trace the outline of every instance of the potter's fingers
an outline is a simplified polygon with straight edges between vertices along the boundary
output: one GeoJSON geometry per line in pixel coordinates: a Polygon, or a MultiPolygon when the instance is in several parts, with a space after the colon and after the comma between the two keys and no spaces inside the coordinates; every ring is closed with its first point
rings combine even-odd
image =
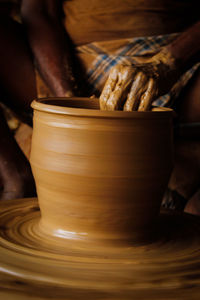
{"type": "Polygon", "coordinates": [[[130,88],[130,86],[131,84],[136,71],[132,66],[122,66],[121,72],[118,73],[118,80],[114,89],[110,95],[106,103],[106,110],[118,110],[122,108],[125,101],[130,88]]]}
{"type": "Polygon", "coordinates": [[[147,89],[146,90],[144,94],[142,95],[140,103],[138,110],[139,111],[145,111],[150,110],[152,102],[153,102],[157,95],[157,88],[155,80],[152,78],[150,78],[147,89]]]}
{"type": "Polygon", "coordinates": [[[141,72],[139,72],[136,76],[132,85],[123,109],[125,111],[130,111],[137,110],[138,108],[141,96],[144,92],[146,89],[147,82],[147,78],[145,74],[141,72]]]}
{"type": "Polygon", "coordinates": [[[116,66],[111,69],[111,70],[108,78],[105,84],[101,94],[100,97],[100,108],[101,110],[105,110],[106,108],[106,104],[110,96],[110,95],[114,89],[118,79],[118,75],[119,71],[120,71],[118,66],[116,66]]]}

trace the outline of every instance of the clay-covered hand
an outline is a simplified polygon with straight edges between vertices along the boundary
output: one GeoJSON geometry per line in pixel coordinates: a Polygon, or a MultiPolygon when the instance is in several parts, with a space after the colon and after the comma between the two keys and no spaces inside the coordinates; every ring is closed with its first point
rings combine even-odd
{"type": "Polygon", "coordinates": [[[150,57],[145,56],[140,58],[138,63],[133,65],[128,65],[120,64],[112,68],[112,69],[106,82],[100,97],[100,108],[103,110],[123,110],[128,111],[137,110],[141,111],[150,110],[152,102],[160,96],[166,93],[171,88],[178,78],[179,72],[174,59],[170,53],[166,48],[162,48],[162,50],[156,54],[150,57]]]}

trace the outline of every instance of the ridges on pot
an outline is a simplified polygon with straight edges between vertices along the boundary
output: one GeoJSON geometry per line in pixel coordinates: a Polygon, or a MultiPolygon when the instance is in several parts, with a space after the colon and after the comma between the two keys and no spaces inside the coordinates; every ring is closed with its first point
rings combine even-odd
{"type": "Polygon", "coordinates": [[[162,108],[147,112],[125,112],[117,111],[111,112],[99,110],[99,104],[97,99],[77,98],[47,98],[32,102],[32,106],[34,110],[34,125],[31,155],[31,165],[36,183],[41,216],[39,228],[47,234],[59,236],[64,238],[93,240],[101,242],[126,243],[131,240],[138,240],[144,232],[148,232],[158,215],[162,197],[168,182],[173,163],[172,138],[172,110],[162,108]]]}

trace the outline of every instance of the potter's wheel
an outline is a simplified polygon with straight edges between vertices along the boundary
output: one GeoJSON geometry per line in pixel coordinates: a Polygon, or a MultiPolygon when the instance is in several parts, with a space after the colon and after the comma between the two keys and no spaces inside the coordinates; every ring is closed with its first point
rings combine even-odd
{"type": "Polygon", "coordinates": [[[200,295],[200,222],[198,218],[186,214],[182,215],[172,214],[165,212],[161,213],[158,228],[163,233],[162,237],[158,235],[154,242],[144,246],[129,246],[125,247],[107,246],[98,246],[83,241],[65,240],[61,238],[43,235],[38,226],[40,213],[36,199],[24,199],[0,203],[0,296],[4,299],[50,299],[155,299],[199,299],[200,295]]]}

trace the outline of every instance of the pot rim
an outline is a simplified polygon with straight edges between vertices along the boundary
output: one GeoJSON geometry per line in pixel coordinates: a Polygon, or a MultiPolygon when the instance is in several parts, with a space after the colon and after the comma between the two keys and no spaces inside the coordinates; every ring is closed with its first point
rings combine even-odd
{"type": "Polygon", "coordinates": [[[150,119],[159,118],[168,118],[173,116],[173,111],[171,108],[159,107],[155,107],[150,111],[110,111],[100,110],[99,105],[99,99],[95,98],[81,97],[48,97],[44,98],[34,99],[31,104],[31,106],[34,110],[44,112],[57,114],[74,116],[85,117],[109,118],[121,118],[125,119],[136,118],[150,119]],[[74,103],[75,101],[79,103],[78,108],[74,107],[52,104],[57,101],[65,101],[69,103],[74,103]],[[92,104],[93,108],[88,108],[80,107],[80,102],[84,105],[92,104]]]}

